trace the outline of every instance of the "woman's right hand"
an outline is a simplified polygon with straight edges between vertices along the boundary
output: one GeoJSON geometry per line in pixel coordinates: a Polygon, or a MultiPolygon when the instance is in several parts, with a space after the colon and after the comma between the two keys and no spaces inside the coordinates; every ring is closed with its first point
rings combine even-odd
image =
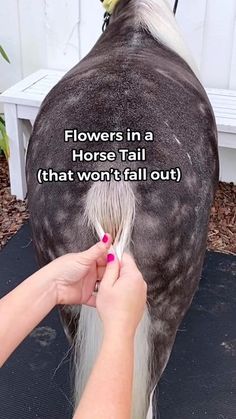
{"type": "MultiPolygon", "coordinates": [[[[111,333],[116,333],[120,331],[125,334],[133,337],[144,312],[147,298],[147,286],[140,271],[139,271],[133,258],[128,254],[124,254],[120,263],[116,255],[114,260],[107,263],[107,266],[102,280],[99,289],[96,300],[96,307],[103,322],[105,335],[111,333]]],[[[109,255],[108,256],[108,260],[113,258],[109,255]]]]}

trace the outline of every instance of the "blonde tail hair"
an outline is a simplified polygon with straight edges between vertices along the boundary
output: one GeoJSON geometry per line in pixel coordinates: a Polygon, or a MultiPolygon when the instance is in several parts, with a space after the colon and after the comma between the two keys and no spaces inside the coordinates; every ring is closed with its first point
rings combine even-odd
{"type": "MultiPolygon", "coordinates": [[[[113,238],[114,247],[118,257],[121,258],[124,251],[130,251],[129,247],[131,238],[132,229],[134,224],[136,199],[131,185],[127,182],[122,181],[118,182],[100,182],[93,184],[86,196],[85,205],[85,219],[88,224],[93,227],[100,238],[106,232],[110,233],[113,238]]],[[[75,339],[75,392],[74,396],[76,409],[82,395],[101,346],[103,335],[103,328],[102,323],[96,309],[83,306],[80,311],[79,316],[78,328],[75,339]]],[[[147,395],[148,391],[149,375],[149,370],[148,366],[149,354],[148,335],[150,327],[150,321],[147,309],[137,329],[135,340],[135,354],[133,388],[133,398],[132,419],[146,419],[149,402],[147,395]]]]}

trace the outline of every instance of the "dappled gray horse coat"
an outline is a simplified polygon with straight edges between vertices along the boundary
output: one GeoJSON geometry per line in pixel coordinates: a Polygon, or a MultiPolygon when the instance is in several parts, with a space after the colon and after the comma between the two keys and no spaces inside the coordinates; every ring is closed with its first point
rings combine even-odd
{"type": "MultiPolygon", "coordinates": [[[[115,10],[110,25],[90,53],[55,86],[44,101],[34,126],[27,154],[27,167],[28,199],[34,243],[40,265],[45,265],[53,259],[68,252],[85,250],[97,241],[97,235],[84,222],[85,203],[87,194],[93,182],[53,183],[37,184],[36,173],[38,169],[52,167],[56,170],[104,170],[113,167],[114,163],[105,162],[85,163],[71,163],[71,149],[76,148],[92,151],[117,150],[123,145],[134,151],[140,144],[135,143],[98,142],[64,143],[64,130],[76,128],[80,131],[124,131],[128,128],[139,132],[154,131],[154,141],[143,144],[147,151],[147,162],[116,162],[116,167],[122,170],[128,166],[134,169],[145,166],[150,170],[181,168],[182,178],[180,183],[169,181],[146,181],[130,182],[129,186],[132,190],[136,199],[135,218],[131,233],[130,249],[148,285],[148,313],[149,319],[147,335],[148,345],[148,381],[145,390],[147,400],[166,366],[179,325],[190,305],[200,279],[206,245],[209,214],[218,179],[217,133],[212,109],[202,85],[188,64],[174,50],[155,39],[151,32],[142,28],[135,20],[136,10],[134,6],[139,0],[121,0],[115,10]]],[[[77,329],[78,316],[74,318],[71,313],[79,313],[79,308],[67,308],[62,313],[67,333],[73,340],[77,329]]],[[[134,418],[142,419],[147,414],[135,412],[134,418]]],[[[102,183],[97,188],[107,187],[102,183]]]]}

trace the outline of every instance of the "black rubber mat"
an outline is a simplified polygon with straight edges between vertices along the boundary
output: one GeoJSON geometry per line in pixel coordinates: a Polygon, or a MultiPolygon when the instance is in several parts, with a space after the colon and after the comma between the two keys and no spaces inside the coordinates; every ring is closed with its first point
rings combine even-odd
{"type": "MultiPolygon", "coordinates": [[[[57,309],[54,309],[50,314],[19,347],[0,371],[0,419],[58,419],[71,418],[72,412],[70,397],[69,363],[68,358],[62,363],[63,358],[68,350],[67,341],[60,323],[57,309]],[[61,367],[57,368],[62,361],[61,367]]],[[[7,293],[37,269],[28,223],[10,240],[0,253],[0,297],[7,293]]],[[[29,304],[34,303],[29,300],[29,304]]]]}
{"type": "MultiPolygon", "coordinates": [[[[169,364],[162,378],[158,393],[158,419],[236,419],[236,257],[207,251],[200,289],[195,298],[192,307],[180,329],[169,364]]],[[[71,396],[69,374],[69,356],[65,356],[68,350],[67,342],[61,327],[57,310],[53,310],[50,314],[22,344],[15,352],[0,371],[0,419],[70,419],[72,414],[71,396]]],[[[37,269],[28,225],[26,224],[0,253],[0,297],[4,295],[37,269]]]]}
{"type": "Polygon", "coordinates": [[[162,378],[159,388],[159,400],[158,404],[160,415],[156,418],[167,419],[236,419],[236,257],[219,253],[207,252],[199,291],[194,299],[193,304],[180,329],[168,367],[162,378]]]}

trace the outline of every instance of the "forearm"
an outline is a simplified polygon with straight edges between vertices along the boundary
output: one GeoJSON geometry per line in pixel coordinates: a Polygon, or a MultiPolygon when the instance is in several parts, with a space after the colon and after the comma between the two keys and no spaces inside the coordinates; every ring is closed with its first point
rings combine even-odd
{"type": "Polygon", "coordinates": [[[2,366],[7,359],[16,348],[25,338],[38,324],[52,309],[55,305],[56,301],[56,286],[53,280],[47,277],[47,273],[46,270],[42,269],[30,277],[26,280],[10,293],[0,300],[0,366],[2,366]]]}
{"type": "Polygon", "coordinates": [[[92,373],[90,377],[78,408],[73,419],[130,419],[131,415],[132,395],[134,352],[134,338],[123,335],[117,335],[114,330],[113,336],[105,337],[102,346],[101,350],[92,373]]]}

